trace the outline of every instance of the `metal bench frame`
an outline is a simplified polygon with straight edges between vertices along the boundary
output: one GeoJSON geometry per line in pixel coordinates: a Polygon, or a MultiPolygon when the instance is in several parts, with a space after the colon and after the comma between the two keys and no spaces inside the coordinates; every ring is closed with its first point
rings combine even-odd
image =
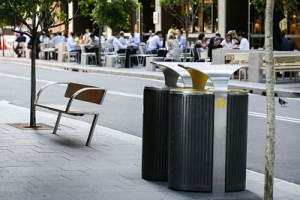
{"type": "Polygon", "coordinates": [[[70,82],[60,82],[56,83],[52,83],[48,84],[41,88],[37,94],[36,100],[35,102],[35,106],[45,108],[53,111],[58,112],[57,118],[53,132],[53,134],[56,134],[60,121],[62,114],[66,114],[76,116],[82,116],[86,114],[90,115],[94,115],[93,119],[86,144],[86,146],[90,146],[95,127],[99,116],[99,111],[95,110],[87,110],[73,106],[73,101],[78,100],[101,105],[104,99],[106,93],[106,89],[98,87],[87,85],[70,82]],[[64,97],[69,98],[67,105],[59,104],[47,104],[39,103],[40,96],[49,87],[55,85],[67,85],[64,97]]]}

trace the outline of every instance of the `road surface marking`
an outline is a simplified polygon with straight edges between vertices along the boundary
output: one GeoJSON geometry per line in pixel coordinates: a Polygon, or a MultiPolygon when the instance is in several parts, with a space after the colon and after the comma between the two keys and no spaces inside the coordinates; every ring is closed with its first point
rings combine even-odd
{"type": "MultiPolygon", "coordinates": [[[[294,118],[285,117],[279,116],[275,116],[276,121],[277,120],[290,122],[299,123],[300,123],[300,119],[294,118]]],[[[266,114],[262,113],[253,112],[249,111],[248,114],[248,115],[253,116],[264,118],[268,117],[267,116],[266,114]]]]}
{"type": "MultiPolygon", "coordinates": [[[[139,95],[130,93],[126,93],[122,92],[108,90],[108,94],[123,96],[135,98],[143,99],[143,95],[139,95]]],[[[287,122],[300,123],[300,119],[294,118],[285,117],[281,116],[275,116],[276,120],[285,121],[287,122]]],[[[31,78],[23,76],[20,76],[8,74],[0,73],[0,76],[11,78],[26,80],[30,81],[31,79],[31,78]]],[[[266,114],[262,113],[253,112],[249,111],[248,114],[249,116],[253,116],[257,117],[266,118],[267,116],[266,114]]],[[[37,82],[49,83],[53,83],[53,81],[49,81],[40,79],[37,79],[37,82]]],[[[295,99],[291,99],[289,100],[293,100],[295,99]]],[[[296,100],[298,100],[297,98],[296,100]]]]}

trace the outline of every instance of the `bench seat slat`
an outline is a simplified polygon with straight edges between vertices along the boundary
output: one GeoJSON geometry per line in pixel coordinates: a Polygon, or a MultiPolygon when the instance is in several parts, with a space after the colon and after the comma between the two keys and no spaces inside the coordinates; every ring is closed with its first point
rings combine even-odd
{"type": "Polygon", "coordinates": [[[51,110],[64,113],[67,114],[73,115],[84,114],[97,114],[98,112],[99,111],[90,110],[83,108],[79,107],[75,107],[73,106],[70,108],[72,109],[67,112],[66,111],[66,105],[60,104],[36,104],[36,106],[37,106],[51,110]]]}

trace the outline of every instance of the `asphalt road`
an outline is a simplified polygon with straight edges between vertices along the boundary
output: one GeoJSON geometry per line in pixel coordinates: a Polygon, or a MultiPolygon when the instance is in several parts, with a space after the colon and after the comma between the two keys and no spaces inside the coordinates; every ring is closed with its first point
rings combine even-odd
{"type": "MultiPolygon", "coordinates": [[[[137,78],[98,74],[73,72],[46,68],[37,68],[37,89],[50,82],[60,82],[71,81],[100,86],[108,89],[108,93],[105,99],[98,124],[130,134],[142,137],[143,90],[144,86],[164,86],[163,82],[155,80],[150,80],[137,78]]],[[[300,184],[300,147],[300,118],[299,107],[300,99],[286,99],[288,102],[287,106],[281,107],[276,101],[276,149],[275,176],[281,179],[300,184]]],[[[247,168],[262,173],[264,172],[264,164],[266,129],[266,98],[262,96],[250,95],[249,100],[248,140],[247,168]]],[[[13,104],[29,108],[30,96],[30,67],[26,65],[7,63],[0,63],[0,97],[0,99],[9,101],[13,104]]],[[[50,90],[50,94],[45,97],[50,101],[55,100],[54,90],[50,90]]],[[[91,117],[85,117],[84,120],[90,122],[91,117]]],[[[59,88],[58,91],[63,91],[63,88],[59,88]]]]}

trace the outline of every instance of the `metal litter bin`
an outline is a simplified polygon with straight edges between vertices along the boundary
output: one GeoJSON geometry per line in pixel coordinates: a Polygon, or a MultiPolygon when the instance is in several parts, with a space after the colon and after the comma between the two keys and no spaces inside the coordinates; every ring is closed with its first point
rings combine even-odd
{"type": "Polygon", "coordinates": [[[146,179],[155,180],[168,181],[168,137],[169,129],[168,131],[169,109],[169,88],[145,87],[144,90],[144,103],[143,126],[143,138],[142,153],[143,157],[142,162],[142,178],[146,179]]]}
{"type": "Polygon", "coordinates": [[[226,143],[226,150],[225,187],[225,191],[228,192],[240,191],[245,190],[246,186],[246,173],[247,151],[247,139],[248,117],[248,93],[240,91],[229,91],[228,95],[227,118],[226,143]]]}
{"type": "Polygon", "coordinates": [[[190,191],[200,191],[207,192],[211,191],[212,179],[212,161],[213,143],[214,99],[214,94],[211,92],[186,90],[182,91],[178,90],[172,90],[170,94],[170,139],[169,143],[170,147],[169,166],[169,180],[168,184],[171,189],[190,191]]]}
{"type": "Polygon", "coordinates": [[[144,101],[143,124],[143,134],[142,157],[142,178],[151,180],[168,181],[168,158],[169,124],[169,96],[170,88],[187,87],[192,87],[192,81],[189,73],[185,70],[175,65],[174,66],[166,67],[159,65],[157,66],[163,71],[165,78],[165,87],[152,87],[146,86],[144,89],[144,101]],[[179,76],[181,78],[182,84],[180,86],[177,84],[179,76]]]}
{"type": "MultiPolygon", "coordinates": [[[[213,155],[213,146],[214,124],[214,101],[215,96],[214,92],[189,90],[171,90],[170,95],[170,117],[169,166],[169,188],[177,190],[205,192],[212,192],[213,155]]],[[[226,156],[225,191],[229,192],[245,190],[246,176],[247,131],[248,97],[248,93],[234,91],[228,93],[227,121],[226,142],[226,156]]]]}

